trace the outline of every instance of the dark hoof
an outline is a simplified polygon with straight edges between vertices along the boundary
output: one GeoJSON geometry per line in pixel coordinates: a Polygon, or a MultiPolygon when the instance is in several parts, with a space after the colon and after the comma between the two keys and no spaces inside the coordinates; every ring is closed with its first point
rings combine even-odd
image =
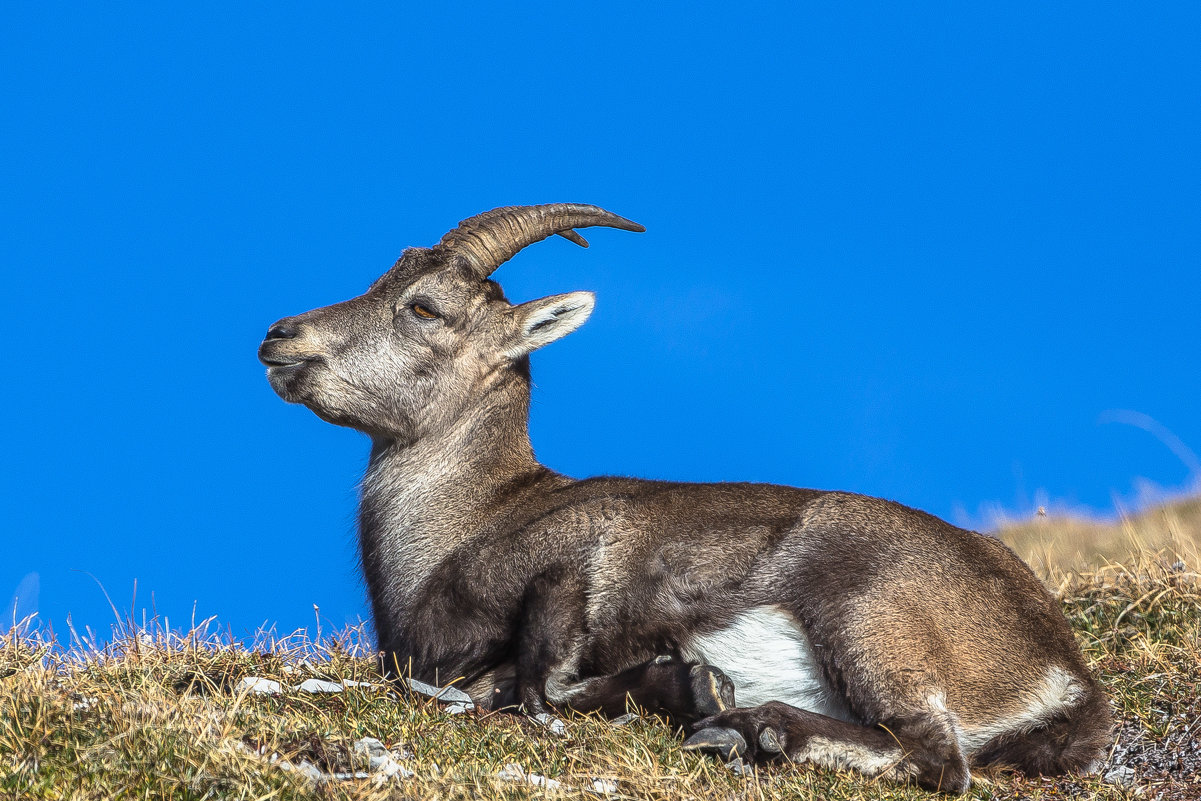
{"type": "Polygon", "coordinates": [[[746,741],[740,733],[734,729],[721,727],[711,727],[702,729],[691,736],[683,744],[683,748],[687,750],[696,750],[716,754],[721,758],[724,763],[747,754],[748,750],[746,741]]]}
{"type": "Polygon", "coordinates": [[[764,727],[758,737],[758,743],[761,750],[770,754],[778,754],[783,752],[783,748],[778,733],[773,729],[769,727],[764,727]]]}
{"type": "Polygon", "coordinates": [[[734,684],[722,671],[710,665],[698,665],[691,667],[690,679],[696,710],[700,717],[710,717],[735,706],[734,684]]]}

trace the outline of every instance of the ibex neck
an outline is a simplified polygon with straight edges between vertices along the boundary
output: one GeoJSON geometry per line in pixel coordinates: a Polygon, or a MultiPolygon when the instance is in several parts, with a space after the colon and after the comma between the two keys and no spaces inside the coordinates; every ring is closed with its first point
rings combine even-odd
{"type": "Polygon", "coordinates": [[[516,414],[497,413],[495,409],[481,408],[467,411],[449,430],[408,443],[374,440],[368,471],[383,470],[410,478],[456,482],[466,480],[490,482],[494,478],[504,480],[506,476],[527,471],[538,466],[529,438],[525,409],[516,414]]]}
{"type": "Polygon", "coordinates": [[[528,437],[528,383],[525,396],[503,398],[494,393],[459,419],[459,423],[440,436],[424,438],[410,444],[376,441],[362,486],[360,513],[360,544],[362,564],[372,598],[374,617],[381,642],[388,642],[399,623],[393,619],[436,567],[505,514],[507,509],[553,474],[536,462],[528,437]]]}
{"type": "Polygon", "coordinates": [[[428,525],[440,518],[461,520],[494,502],[497,494],[537,472],[546,472],[535,458],[528,434],[528,383],[515,377],[471,406],[447,430],[408,443],[375,440],[362,491],[363,512],[370,512],[372,506],[388,518],[388,528],[412,519],[428,525]]]}

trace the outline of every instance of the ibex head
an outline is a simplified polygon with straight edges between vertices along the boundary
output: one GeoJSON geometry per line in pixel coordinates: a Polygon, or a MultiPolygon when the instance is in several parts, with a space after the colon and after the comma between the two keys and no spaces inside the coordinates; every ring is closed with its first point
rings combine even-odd
{"type": "Polygon", "coordinates": [[[394,266],[358,298],[283,319],[272,325],[258,351],[272,386],[286,401],[304,404],[327,422],[356,428],[378,438],[415,441],[450,424],[473,402],[513,377],[528,377],[528,353],[577,329],[591,313],[595,299],[589,291],[557,295],[514,306],[506,300],[499,285],[488,278],[495,269],[525,247],[557,233],[586,248],[587,242],[573,229],[602,225],[641,233],[643,226],[594,206],[577,203],[498,208],[463,221],[432,248],[408,248],[394,266]]]}

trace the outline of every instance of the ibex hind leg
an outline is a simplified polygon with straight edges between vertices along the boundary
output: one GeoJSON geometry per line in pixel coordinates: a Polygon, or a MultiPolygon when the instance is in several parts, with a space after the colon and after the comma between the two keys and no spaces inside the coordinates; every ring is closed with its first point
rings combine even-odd
{"type": "Polygon", "coordinates": [[[1099,770],[1112,740],[1112,719],[1108,701],[1098,689],[1092,686],[1081,703],[1060,711],[1044,722],[1000,735],[987,742],[972,755],[972,764],[980,766],[998,765],[1015,768],[1028,775],[1058,775],[1066,773],[1090,773],[1099,770]]]}
{"type": "Polygon", "coordinates": [[[685,748],[715,752],[726,758],[738,756],[754,761],[779,760],[804,761],[835,769],[852,769],[867,775],[902,780],[911,778],[924,789],[956,793],[966,791],[971,780],[967,761],[960,748],[952,722],[936,713],[897,718],[877,727],[846,722],[778,702],[770,702],[757,707],[728,710],[697,723],[699,731],[685,742],[685,748]]]}

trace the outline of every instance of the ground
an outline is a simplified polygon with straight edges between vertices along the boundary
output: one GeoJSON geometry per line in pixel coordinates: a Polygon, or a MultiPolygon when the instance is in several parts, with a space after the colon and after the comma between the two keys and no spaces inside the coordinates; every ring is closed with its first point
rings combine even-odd
{"type": "MultiPolygon", "coordinates": [[[[913,799],[933,797],[920,790],[802,765],[769,766],[741,775],[710,759],[681,750],[679,735],[655,718],[636,718],[622,725],[582,715],[567,719],[566,737],[519,716],[460,712],[420,697],[401,697],[376,683],[369,659],[354,652],[355,631],[318,643],[296,638],[240,645],[200,631],[184,634],[122,627],[109,647],[51,643],[36,631],[0,637],[0,798],[519,798],[542,795],[654,799],[913,799]],[[340,693],[291,690],[309,677],[337,681],[340,693]],[[248,676],[277,681],[279,693],[251,693],[248,676]]],[[[1001,535],[1039,568],[1059,595],[1085,654],[1113,698],[1118,725],[1116,743],[1100,775],[1046,780],[1001,773],[978,777],[968,799],[1153,799],[1195,801],[1201,797],[1201,587],[1196,570],[1196,501],[1116,524],[1129,547],[1108,554],[1121,561],[1097,568],[1077,521],[1040,520],[1001,535]],[[1075,538],[1072,548],[1054,545],[1059,536],[1075,538]]],[[[1087,524],[1118,538],[1103,524],[1087,524]]]]}

